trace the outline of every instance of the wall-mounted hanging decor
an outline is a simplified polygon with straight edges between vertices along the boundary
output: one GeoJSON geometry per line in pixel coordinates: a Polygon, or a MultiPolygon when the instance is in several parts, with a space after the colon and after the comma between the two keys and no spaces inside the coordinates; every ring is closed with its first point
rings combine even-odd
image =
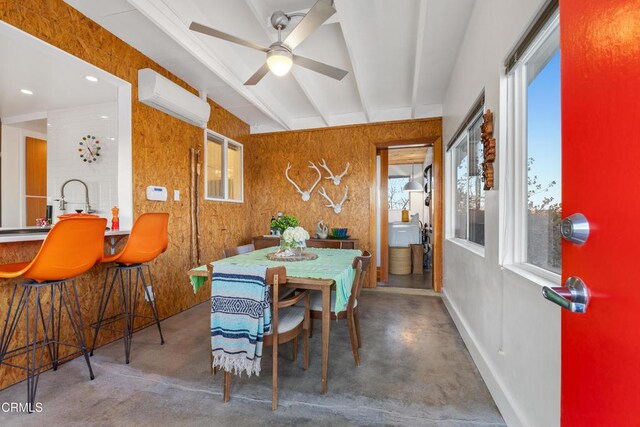
{"type": "Polygon", "coordinates": [[[286,179],[296,188],[296,189],[301,195],[303,201],[306,202],[310,200],[311,194],[317,185],[321,181],[322,175],[320,171],[317,167],[313,162],[309,161],[310,165],[309,168],[315,169],[318,174],[318,177],[316,181],[308,191],[302,191],[298,185],[290,178],[288,173],[292,166],[289,162],[285,172],[286,179]]]}
{"type": "Polygon", "coordinates": [[[78,152],[80,157],[83,162],[91,163],[96,162],[100,154],[101,147],[100,142],[96,137],[91,135],[86,135],[88,136],[83,137],[79,144],[78,152]]]}
{"type": "Polygon", "coordinates": [[[341,183],[342,178],[346,175],[349,169],[351,163],[347,163],[345,169],[341,174],[336,176],[332,172],[328,167],[324,159],[322,159],[322,162],[318,164],[328,172],[330,176],[325,178],[325,179],[332,180],[333,184],[337,186],[341,183]]]}
{"type": "Polygon", "coordinates": [[[329,204],[324,206],[334,209],[334,213],[339,214],[342,212],[343,206],[345,202],[349,200],[348,197],[348,190],[349,192],[348,186],[345,186],[345,192],[344,196],[341,201],[337,204],[335,204],[332,200],[327,194],[324,187],[321,187],[320,194],[322,196],[329,202],[329,204]]]}
{"type": "Polygon", "coordinates": [[[488,109],[483,116],[483,123],[481,127],[481,138],[483,145],[483,170],[484,190],[491,190],[494,186],[494,171],[493,166],[496,156],[496,141],[493,135],[494,128],[493,121],[493,113],[488,109]]]}

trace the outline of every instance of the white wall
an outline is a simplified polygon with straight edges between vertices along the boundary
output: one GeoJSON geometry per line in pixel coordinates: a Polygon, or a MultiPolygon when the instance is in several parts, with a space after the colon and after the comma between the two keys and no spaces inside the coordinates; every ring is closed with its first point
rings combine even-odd
{"type": "MultiPolygon", "coordinates": [[[[444,300],[500,410],[509,425],[552,426],[560,424],[560,309],[541,298],[541,285],[501,266],[499,260],[500,225],[499,218],[500,188],[486,193],[485,255],[480,255],[452,241],[446,241],[444,247],[444,300]]],[[[446,94],[443,109],[443,141],[448,142],[477,97],[485,88],[485,106],[493,111],[496,124],[499,157],[504,144],[504,123],[501,118],[505,109],[501,87],[504,82],[502,74],[504,59],[543,4],[543,0],[484,0],[476,2],[446,94]]],[[[496,170],[496,181],[501,171],[496,170]]]]}
{"type": "Polygon", "coordinates": [[[18,228],[28,226],[33,226],[36,224],[25,224],[25,212],[26,208],[25,193],[25,138],[30,137],[47,140],[47,135],[30,130],[20,128],[19,125],[14,126],[10,125],[2,125],[2,152],[1,163],[2,175],[0,192],[2,199],[2,211],[1,226],[7,228],[18,228]]]}
{"type": "MultiPolygon", "coordinates": [[[[47,112],[49,125],[47,158],[48,168],[48,195],[52,200],[60,197],[61,187],[65,181],[74,178],[84,181],[88,185],[91,205],[100,216],[111,218],[111,208],[118,205],[118,154],[117,127],[118,106],[115,102],[47,112]],[[83,162],[77,151],[82,137],[88,135],[96,136],[102,148],[99,160],[91,164],[83,162]]],[[[85,199],[84,187],[80,183],[72,182],[65,187],[65,199],[68,203],[66,213],[73,213],[75,209],[84,209],[85,199]]],[[[61,213],[56,202],[52,202],[54,218],[61,213]]]]}

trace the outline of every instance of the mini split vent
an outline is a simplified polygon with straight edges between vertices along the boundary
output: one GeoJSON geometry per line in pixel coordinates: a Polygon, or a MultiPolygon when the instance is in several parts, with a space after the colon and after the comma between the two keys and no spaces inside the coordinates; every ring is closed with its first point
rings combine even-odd
{"type": "Polygon", "coordinates": [[[210,114],[210,105],[206,101],[191,93],[152,70],[147,68],[138,70],[138,95],[139,101],[179,119],[202,128],[206,128],[210,114]]]}

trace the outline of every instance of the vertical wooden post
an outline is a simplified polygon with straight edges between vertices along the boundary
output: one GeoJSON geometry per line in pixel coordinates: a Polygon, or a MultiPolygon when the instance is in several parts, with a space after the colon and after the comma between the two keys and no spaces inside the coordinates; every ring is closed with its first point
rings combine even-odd
{"type": "Polygon", "coordinates": [[[388,239],[388,168],[389,164],[388,155],[388,151],[386,148],[380,150],[380,232],[380,251],[381,255],[380,270],[380,282],[386,282],[389,280],[389,262],[388,239]]]}

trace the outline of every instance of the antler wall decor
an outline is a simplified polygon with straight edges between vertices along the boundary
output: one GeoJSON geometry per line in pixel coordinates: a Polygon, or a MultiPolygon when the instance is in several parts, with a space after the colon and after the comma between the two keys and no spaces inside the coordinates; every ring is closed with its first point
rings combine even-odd
{"type": "Polygon", "coordinates": [[[493,166],[496,156],[496,141],[493,135],[494,128],[493,119],[493,113],[488,109],[483,116],[483,122],[481,126],[481,140],[483,144],[483,154],[484,160],[482,164],[483,168],[484,190],[491,190],[494,186],[494,171],[493,166]]]}
{"type": "Polygon", "coordinates": [[[348,190],[349,192],[348,186],[345,186],[345,192],[344,196],[341,201],[337,204],[335,204],[332,200],[327,194],[324,187],[321,187],[321,190],[319,191],[320,195],[326,199],[329,203],[330,204],[324,206],[329,208],[333,208],[333,209],[336,214],[340,214],[342,211],[343,206],[345,202],[349,200],[348,197],[348,190]]]}
{"type": "Polygon", "coordinates": [[[287,179],[296,189],[301,195],[303,201],[306,202],[310,200],[311,194],[322,178],[322,174],[315,164],[309,160],[310,165],[308,167],[317,171],[318,175],[317,179],[310,189],[306,191],[302,191],[298,185],[289,177],[288,173],[291,168],[290,162],[286,168],[285,175],[287,179]]]}
{"type": "Polygon", "coordinates": [[[323,158],[321,164],[319,161],[319,165],[327,171],[330,175],[331,176],[324,178],[327,179],[332,180],[333,184],[337,186],[340,184],[341,180],[347,173],[349,169],[351,163],[347,163],[345,169],[341,174],[336,176],[332,172],[328,167],[324,159],[323,158]]]}

